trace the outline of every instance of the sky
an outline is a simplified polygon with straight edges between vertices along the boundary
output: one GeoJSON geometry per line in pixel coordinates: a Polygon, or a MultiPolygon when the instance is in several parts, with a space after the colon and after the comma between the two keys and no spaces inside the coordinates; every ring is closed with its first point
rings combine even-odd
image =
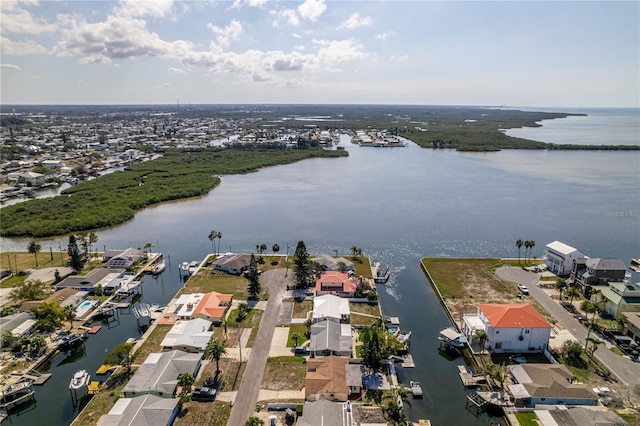
{"type": "Polygon", "coordinates": [[[341,1],[319,0],[293,1],[244,0],[214,1],[72,1],[4,0],[0,1],[0,104],[240,104],[244,103],[482,105],[570,107],[640,107],[640,2],[580,1],[341,1]]]}

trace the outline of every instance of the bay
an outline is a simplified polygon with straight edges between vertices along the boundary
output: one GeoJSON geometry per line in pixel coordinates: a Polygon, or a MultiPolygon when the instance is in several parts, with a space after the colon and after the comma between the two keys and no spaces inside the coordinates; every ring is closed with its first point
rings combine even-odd
{"type": "MultiPolygon", "coordinates": [[[[512,150],[495,153],[460,153],[448,150],[421,149],[411,142],[407,148],[358,148],[343,137],[340,143],[351,153],[348,158],[316,159],[265,169],[246,175],[222,176],[222,184],[204,197],[160,205],[137,213],[133,220],[116,228],[97,231],[99,248],[143,247],[147,241],[157,245],[169,260],[169,269],[156,280],[146,276],[143,287],[145,303],[166,303],[181,286],[176,265],[185,260],[201,259],[212,250],[207,236],[212,229],[222,232],[221,250],[252,251],[256,244],[279,244],[282,252],[292,253],[298,240],[304,240],[311,253],[346,253],[353,244],[363,249],[365,255],[391,266],[392,275],[388,285],[378,287],[384,314],[400,317],[402,328],[413,331],[412,350],[417,368],[401,370],[402,381],[420,380],[426,395],[422,401],[415,401],[409,411],[412,419],[429,418],[436,424],[477,425],[488,421],[465,410],[465,393],[458,378],[456,365],[462,361],[449,361],[438,354],[437,332],[449,324],[418,263],[423,256],[517,256],[516,239],[535,239],[534,256],[540,257],[545,244],[558,239],[594,257],[619,257],[628,264],[631,258],[640,256],[640,152],[605,151],[530,151],[512,150]]],[[[109,347],[139,333],[131,316],[122,315],[120,324],[87,340],[87,357],[53,368],[54,378],[37,390],[38,408],[18,417],[20,425],[68,424],[75,415],[67,389],[72,372],[82,367],[94,372],[109,347]]],[[[26,250],[27,239],[1,239],[2,250],[26,250]]],[[[43,251],[67,245],[65,237],[41,241],[43,251]]]]}

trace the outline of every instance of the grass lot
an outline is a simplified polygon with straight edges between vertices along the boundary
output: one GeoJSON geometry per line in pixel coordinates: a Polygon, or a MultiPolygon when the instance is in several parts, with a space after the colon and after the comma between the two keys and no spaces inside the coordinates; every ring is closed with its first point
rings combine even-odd
{"type": "Polygon", "coordinates": [[[227,324],[228,334],[227,332],[228,341],[233,342],[237,342],[238,338],[238,331],[232,329],[241,328],[251,328],[252,330],[250,337],[247,343],[247,347],[251,347],[257,334],[263,311],[254,309],[250,309],[246,316],[242,321],[238,321],[237,318],[238,310],[234,309],[228,314],[227,324]]]}
{"type": "MultiPolygon", "coordinates": [[[[219,378],[220,382],[218,388],[219,392],[235,391],[239,390],[240,385],[243,373],[246,366],[246,362],[240,363],[241,362],[228,358],[222,357],[219,362],[221,372],[219,378]]],[[[216,373],[216,364],[215,360],[212,360],[204,366],[199,378],[195,381],[194,386],[199,387],[203,385],[206,379],[215,377],[216,373]]]]}
{"type": "Polygon", "coordinates": [[[381,313],[378,303],[373,304],[365,303],[349,303],[351,313],[359,313],[372,316],[379,317],[381,313]]]}
{"type": "Polygon", "coordinates": [[[121,396],[122,390],[128,381],[129,377],[124,374],[124,369],[119,369],[109,379],[109,386],[93,396],[87,405],[73,422],[74,425],[83,425],[96,424],[100,416],[108,413],[115,403],[121,396]]]}
{"type": "Polygon", "coordinates": [[[133,362],[134,365],[141,364],[145,361],[148,355],[155,352],[162,352],[162,349],[160,345],[163,339],[172,327],[172,325],[156,325],[139,349],[135,352],[133,362]]]}
{"type": "Polygon", "coordinates": [[[362,276],[366,278],[373,278],[372,274],[371,267],[370,259],[366,257],[357,257],[344,256],[344,258],[349,260],[353,262],[355,271],[354,271],[356,276],[362,276]]]}
{"type": "Polygon", "coordinates": [[[16,270],[19,272],[34,269],[42,269],[52,267],[57,267],[66,266],[68,260],[68,256],[66,252],[60,252],[54,251],[52,260],[50,251],[45,251],[43,246],[43,250],[38,255],[38,268],[36,265],[35,256],[27,252],[8,252],[0,254],[0,269],[9,269],[13,272],[13,276],[5,278],[0,284],[0,288],[8,288],[17,286],[23,283],[27,279],[27,274],[16,274],[16,270]]]}
{"type": "Polygon", "coordinates": [[[362,315],[357,313],[352,312],[350,316],[350,322],[348,322],[352,325],[359,326],[370,326],[374,324],[376,320],[376,318],[371,316],[366,315],[362,315]]]}
{"type": "Polygon", "coordinates": [[[271,357],[267,359],[261,388],[278,391],[283,390],[299,390],[303,388],[306,375],[306,361],[303,357],[287,356],[281,357],[271,357]]]}
{"type": "Polygon", "coordinates": [[[295,302],[292,315],[292,318],[307,318],[308,312],[313,310],[313,301],[309,300],[305,300],[301,302],[295,302]]]}
{"type": "Polygon", "coordinates": [[[230,416],[231,409],[229,403],[220,401],[208,402],[199,402],[189,401],[183,405],[183,412],[174,422],[174,426],[195,426],[200,425],[205,426],[225,426],[230,416]]]}
{"type": "Polygon", "coordinates": [[[491,287],[504,291],[504,283],[493,276],[493,271],[504,264],[500,259],[491,258],[487,259],[449,258],[423,258],[422,262],[437,285],[443,297],[448,298],[464,298],[469,296],[469,292],[464,283],[472,276],[484,278],[488,282],[491,287]]]}
{"type": "Polygon", "coordinates": [[[534,412],[518,412],[517,414],[516,412],[516,417],[521,426],[538,426],[538,424],[536,420],[537,416],[534,412]]]}
{"type": "Polygon", "coordinates": [[[233,294],[234,299],[246,300],[248,297],[247,287],[249,282],[242,276],[237,276],[219,272],[213,273],[210,267],[200,268],[200,270],[197,274],[189,278],[185,286],[184,293],[193,293],[200,292],[204,293],[214,291],[226,294],[233,294]]]}
{"type": "Polygon", "coordinates": [[[300,335],[300,339],[298,341],[298,345],[302,345],[308,339],[307,335],[308,329],[305,324],[291,324],[289,328],[289,334],[288,336],[287,347],[294,347],[296,342],[292,337],[293,333],[297,333],[300,335]]]}

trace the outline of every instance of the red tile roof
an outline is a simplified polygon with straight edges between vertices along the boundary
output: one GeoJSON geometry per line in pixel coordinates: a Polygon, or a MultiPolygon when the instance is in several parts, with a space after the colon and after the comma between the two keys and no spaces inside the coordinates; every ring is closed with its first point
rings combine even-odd
{"type": "Polygon", "coordinates": [[[355,292],[357,286],[354,281],[350,280],[349,276],[346,272],[334,271],[326,271],[328,272],[323,272],[319,279],[316,282],[315,291],[327,291],[327,289],[331,289],[331,291],[336,291],[335,289],[336,285],[340,285],[342,290],[338,290],[347,293],[355,292]]]}
{"type": "Polygon", "coordinates": [[[224,294],[216,292],[209,292],[204,295],[194,310],[193,315],[194,316],[201,314],[207,317],[216,318],[222,318],[231,302],[232,298],[232,294],[224,294]]]}
{"type": "Polygon", "coordinates": [[[494,328],[551,328],[551,326],[541,314],[530,304],[481,304],[477,306],[484,314],[494,328]]]}

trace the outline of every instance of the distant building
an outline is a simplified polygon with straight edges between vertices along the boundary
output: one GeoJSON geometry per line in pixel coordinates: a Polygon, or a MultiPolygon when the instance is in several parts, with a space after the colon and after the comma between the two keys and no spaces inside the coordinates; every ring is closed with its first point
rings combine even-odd
{"type": "Polygon", "coordinates": [[[213,266],[215,271],[220,271],[235,275],[240,275],[245,271],[249,269],[251,254],[245,253],[233,254],[235,253],[227,253],[214,261],[213,266]]]}
{"type": "Polygon", "coordinates": [[[124,283],[125,270],[113,270],[105,268],[99,268],[91,271],[85,276],[73,275],[69,276],[55,285],[57,290],[69,288],[82,291],[86,291],[92,294],[95,292],[95,288],[100,284],[107,295],[115,290],[124,283]]]}
{"type": "Polygon", "coordinates": [[[103,262],[105,262],[105,268],[112,268],[125,269],[131,266],[136,262],[146,257],[146,253],[142,250],[131,248],[129,248],[123,251],[122,250],[114,251],[106,251],[103,256],[103,262]]]}
{"type": "Polygon", "coordinates": [[[355,268],[353,262],[343,257],[334,257],[327,255],[321,255],[310,259],[314,262],[318,263],[324,271],[354,271],[355,268]]]}
{"type": "Polygon", "coordinates": [[[583,294],[589,294],[591,290],[592,286],[598,286],[607,285],[610,281],[619,282],[624,280],[627,268],[624,262],[620,259],[592,258],[583,258],[574,260],[571,271],[569,282],[580,289],[583,294]]]}
{"type": "Polygon", "coordinates": [[[574,261],[580,259],[587,257],[578,250],[559,241],[555,241],[547,245],[543,255],[543,259],[549,271],[559,275],[569,275],[574,261]]]}
{"type": "Polygon", "coordinates": [[[640,283],[632,283],[624,281],[625,282],[609,282],[608,286],[597,287],[600,291],[599,298],[605,302],[602,307],[603,311],[609,313],[614,319],[626,312],[640,312],[640,283]]]}

